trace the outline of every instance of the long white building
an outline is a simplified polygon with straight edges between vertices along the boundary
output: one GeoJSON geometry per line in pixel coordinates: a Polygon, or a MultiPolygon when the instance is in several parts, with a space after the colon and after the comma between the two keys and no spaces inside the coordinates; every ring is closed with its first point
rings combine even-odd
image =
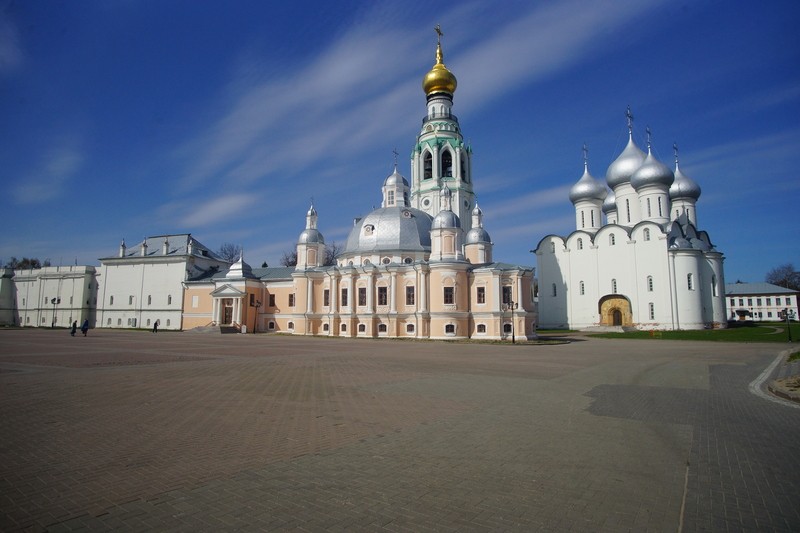
{"type": "Polygon", "coordinates": [[[607,169],[606,184],[592,177],[588,169],[588,158],[584,154],[584,173],[571,190],[569,196],[575,208],[576,230],[567,236],[547,235],[536,247],[539,279],[539,327],[544,328],[563,328],[582,329],[601,326],[617,326],[665,330],[726,327],[726,314],[724,292],[723,255],[715,249],[707,233],[697,228],[696,203],[700,195],[700,187],[680,170],[675,146],[675,171],[656,159],[652,152],[648,129],[647,154],[634,143],[632,116],[628,110],[629,141],[624,150],[607,169]]]}
{"type": "Polygon", "coordinates": [[[41,327],[67,327],[76,320],[80,326],[87,318],[92,326],[95,321],[95,314],[98,286],[95,266],[52,266],[37,269],[15,270],[13,278],[14,283],[13,292],[14,308],[12,312],[14,325],[41,327]]]}

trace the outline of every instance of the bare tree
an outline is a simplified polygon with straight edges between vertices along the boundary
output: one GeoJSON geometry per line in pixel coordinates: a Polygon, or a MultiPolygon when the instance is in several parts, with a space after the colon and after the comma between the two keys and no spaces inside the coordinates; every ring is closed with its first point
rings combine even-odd
{"type": "Polygon", "coordinates": [[[241,254],[242,250],[241,246],[226,242],[222,244],[217,252],[217,255],[224,260],[228,262],[232,263],[238,260],[241,254]]]}
{"type": "Polygon", "coordinates": [[[285,267],[296,266],[297,264],[297,252],[298,251],[294,250],[284,252],[280,260],[280,264],[285,267]]]}
{"type": "Polygon", "coordinates": [[[18,269],[16,270],[38,269],[51,266],[50,261],[46,259],[43,263],[37,258],[30,258],[24,257],[20,260],[12,256],[10,260],[5,264],[5,268],[18,269]]]}
{"type": "Polygon", "coordinates": [[[800,290],[800,272],[795,271],[795,269],[792,263],[787,263],[778,266],[769,271],[765,277],[765,281],[776,285],[795,290],[800,290]]]}
{"type": "Polygon", "coordinates": [[[344,245],[343,245],[334,241],[327,245],[326,244],[324,262],[323,266],[328,266],[335,265],[337,256],[344,251],[344,245]]]}

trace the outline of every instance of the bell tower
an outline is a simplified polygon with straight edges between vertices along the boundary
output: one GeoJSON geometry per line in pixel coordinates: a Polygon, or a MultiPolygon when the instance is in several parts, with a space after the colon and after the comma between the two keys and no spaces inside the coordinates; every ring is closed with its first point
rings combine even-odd
{"type": "Polygon", "coordinates": [[[445,188],[450,190],[453,211],[461,221],[463,231],[469,231],[471,224],[470,214],[475,204],[471,173],[471,148],[464,143],[457,116],[452,113],[453,95],[457,86],[457,79],[446,67],[443,61],[441,38],[443,34],[438,24],[435,29],[437,34],[436,63],[423,79],[422,85],[427,101],[427,114],[422,120],[421,130],[411,154],[411,205],[433,216],[439,212],[439,192],[445,188]]]}

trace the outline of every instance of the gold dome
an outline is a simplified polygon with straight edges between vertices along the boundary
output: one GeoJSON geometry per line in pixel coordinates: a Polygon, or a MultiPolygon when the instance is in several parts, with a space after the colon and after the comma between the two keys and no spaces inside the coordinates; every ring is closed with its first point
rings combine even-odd
{"type": "Polygon", "coordinates": [[[457,86],[457,82],[456,78],[446,67],[443,62],[443,56],[440,43],[437,44],[436,63],[432,68],[425,76],[422,83],[422,87],[427,95],[438,92],[445,92],[452,95],[455,91],[457,86]]]}

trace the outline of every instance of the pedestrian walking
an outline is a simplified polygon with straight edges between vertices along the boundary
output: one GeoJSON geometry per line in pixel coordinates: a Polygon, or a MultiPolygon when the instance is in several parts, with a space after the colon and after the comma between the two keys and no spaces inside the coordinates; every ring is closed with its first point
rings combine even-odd
{"type": "Polygon", "coordinates": [[[153,333],[157,333],[159,324],[159,320],[156,320],[154,323],[152,331],[153,333]]]}
{"type": "Polygon", "coordinates": [[[83,334],[83,336],[87,336],[87,335],[89,328],[89,322],[86,318],[81,327],[81,330],[83,334]]]}
{"type": "Polygon", "coordinates": [[[71,336],[75,336],[77,329],[77,321],[73,321],[71,328],[71,336]]]}

